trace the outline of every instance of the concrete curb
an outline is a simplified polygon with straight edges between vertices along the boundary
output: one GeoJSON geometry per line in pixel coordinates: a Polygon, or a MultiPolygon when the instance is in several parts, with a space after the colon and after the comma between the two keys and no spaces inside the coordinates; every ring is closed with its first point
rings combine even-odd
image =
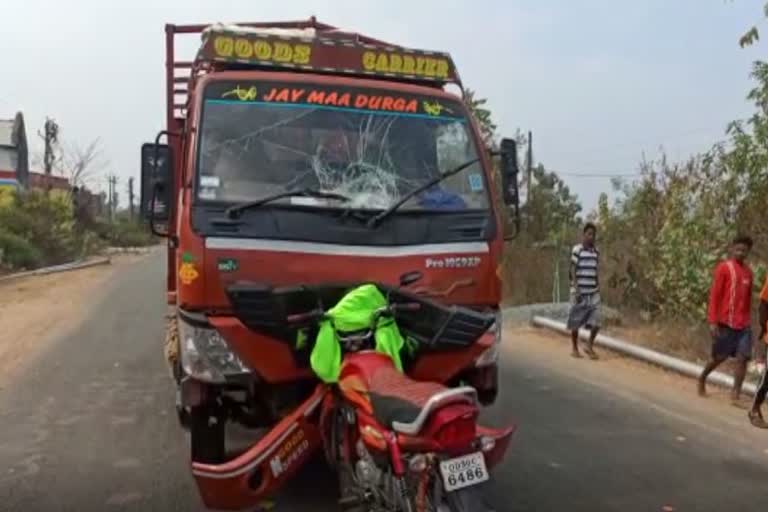
{"type": "MultiPolygon", "coordinates": [[[[566,302],[558,303],[537,303],[522,305],[502,307],[502,314],[506,325],[530,325],[531,321],[534,316],[541,316],[555,320],[566,321],[570,308],[570,303],[566,302]]],[[[601,315],[605,324],[621,324],[621,315],[617,310],[603,305],[601,308],[601,315]]]]}
{"type": "MultiPolygon", "coordinates": [[[[698,378],[703,368],[702,366],[615,338],[599,334],[594,342],[599,346],[618,352],[622,354],[678,373],[693,378],[698,378]]],[[[546,328],[564,334],[571,334],[565,323],[541,316],[533,316],[532,323],[535,327],[546,328]]],[[[729,388],[733,386],[733,377],[720,372],[713,372],[706,382],[729,388]]],[[[745,382],[742,390],[753,397],[757,389],[754,384],[745,382]]],[[[579,337],[585,341],[589,336],[589,331],[582,329],[579,337]]]]}
{"type": "Polygon", "coordinates": [[[18,279],[26,277],[43,275],[81,269],[100,265],[111,264],[111,259],[107,257],[84,261],[80,260],[65,264],[42,268],[30,271],[22,272],[0,277],[0,283],[6,283],[18,279]]]}
{"type": "Polygon", "coordinates": [[[160,246],[154,245],[150,246],[124,247],[110,247],[103,252],[108,255],[121,254],[148,254],[156,250],[160,246]]]}

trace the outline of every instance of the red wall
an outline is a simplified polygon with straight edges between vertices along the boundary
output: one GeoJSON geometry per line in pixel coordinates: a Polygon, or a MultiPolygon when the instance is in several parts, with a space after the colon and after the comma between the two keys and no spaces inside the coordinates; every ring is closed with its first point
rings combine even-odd
{"type": "Polygon", "coordinates": [[[29,177],[29,184],[30,188],[48,188],[65,190],[69,190],[70,187],[68,179],[63,177],[30,172],[29,177]]]}

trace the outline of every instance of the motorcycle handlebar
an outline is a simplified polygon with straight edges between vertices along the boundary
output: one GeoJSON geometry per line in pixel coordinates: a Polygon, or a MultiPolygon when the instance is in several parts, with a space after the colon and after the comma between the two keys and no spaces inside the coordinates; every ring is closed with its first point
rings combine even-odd
{"type": "Polygon", "coordinates": [[[287,321],[290,323],[298,323],[307,321],[311,320],[320,319],[325,315],[324,311],[320,309],[316,309],[308,312],[290,315],[287,316],[287,321]]]}
{"type": "Polygon", "coordinates": [[[421,304],[417,302],[412,302],[408,303],[395,303],[391,304],[388,308],[390,312],[405,311],[417,311],[421,309],[421,304]]]}

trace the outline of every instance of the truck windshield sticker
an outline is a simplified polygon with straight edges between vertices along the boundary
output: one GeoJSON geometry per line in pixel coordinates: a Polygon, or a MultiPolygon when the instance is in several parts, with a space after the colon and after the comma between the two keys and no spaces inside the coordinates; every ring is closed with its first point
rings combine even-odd
{"type": "Polygon", "coordinates": [[[418,113],[418,103],[416,99],[410,99],[402,97],[389,95],[367,94],[359,92],[354,93],[337,91],[313,90],[290,88],[274,88],[263,97],[264,102],[272,102],[340,107],[377,111],[386,111],[412,113],[418,113]]]}
{"type": "Polygon", "coordinates": [[[436,116],[440,116],[444,110],[452,114],[452,110],[445,107],[440,103],[436,101],[432,102],[424,101],[423,106],[425,112],[430,115],[436,116]]]}
{"type": "Polygon", "coordinates": [[[468,175],[468,179],[470,188],[473,192],[479,192],[483,190],[483,185],[482,176],[478,173],[475,173],[468,175]]]}
{"type": "Polygon", "coordinates": [[[224,92],[221,97],[224,98],[230,98],[237,99],[241,101],[253,101],[257,99],[258,89],[254,86],[247,88],[241,88],[239,85],[232,89],[224,92]]]}
{"type": "MultiPolygon", "coordinates": [[[[416,187],[477,157],[477,147],[466,109],[458,98],[432,96],[395,88],[365,87],[296,82],[223,80],[210,82],[204,90],[198,162],[197,199],[237,202],[254,200],[268,193],[307,187],[342,195],[350,199],[346,207],[369,210],[389,208],[416,187]],[[210,179],[212,175],[220,179],[215,185],[210,179]]],[[[402,210],[488,210],[488,193],[469,174],[483,175],[482,164],[478,162],[426,191],[402,206],[402,210]]],[[[286,197],[270,204],[306,208],[338,208],[339,200],[286,197]]]]}
{"type": "Polygon", "coordinates": [[[366,90],[315,86],[288,86],[276,84],[244,85],[240,84],[222,89],[217,83],[208,88],[214,88],[214,92],[205,94],[208,102],[224,101],[243,102],[258,104],[279,104],[287,106],[309,106],[333,109],[347,109],[358,112],[407,114],[465,122],[465,118],[459,115],[458,109],[452,109],[443,102],[435,99],[425,100],[413,95],[395,93],[387,91],[366,90]]]}
{"type": "Polygon", "coordinates": [[[207,175],[205,176],[201,176],[200,183],[201,187],[212,188],[218,188],[220,185],[220,181],[221,181],[219,176],[213,176],[207,175]]]}

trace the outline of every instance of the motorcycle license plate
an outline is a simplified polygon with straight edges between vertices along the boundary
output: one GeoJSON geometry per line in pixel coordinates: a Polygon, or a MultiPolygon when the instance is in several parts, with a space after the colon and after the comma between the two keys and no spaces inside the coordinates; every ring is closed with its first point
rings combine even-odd
{"type": "Polygon", "coordinates": [[[447,460],[440,462],[440,469],[444,484],[444,488],[448,492],[478,484],[487,481],[489,477],[485,462],[484,456],[482,452],[477,452],[468,455],[447,460]]]}

